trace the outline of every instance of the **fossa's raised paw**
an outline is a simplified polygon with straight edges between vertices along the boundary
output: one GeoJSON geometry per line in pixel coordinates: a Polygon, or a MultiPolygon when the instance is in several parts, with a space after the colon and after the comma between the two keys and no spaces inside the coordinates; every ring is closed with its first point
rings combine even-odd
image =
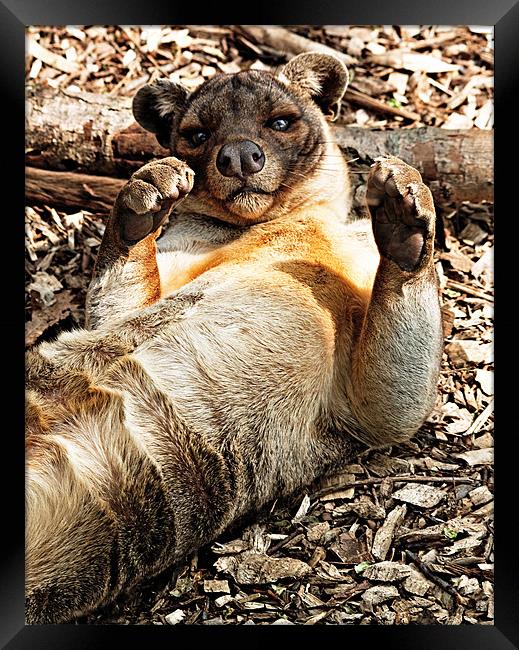
{"type": "Polygon", "coordinates": [[[145,165],[133,174],[118,196],[115,208],[118,212],[121,238],[128,245],[134,244],[158,229],[165,221],[174,205],[180,201],[192,189],[194,178],[194,173],[187,164],[173,157],[169,157],[157,161],[153,161],[145,165]]]}
{"type": "Polygon", "coordinates": [[[367,186],[367,202],[372,216],[374,237],[381,255],[393,261],[404,271],[416,271],[423,267],[430,259],[434,243],[435,210],[431,192],[423,182],[419,172],[398,158],[389,156],[378,160],[371,168],[367,186]]]}

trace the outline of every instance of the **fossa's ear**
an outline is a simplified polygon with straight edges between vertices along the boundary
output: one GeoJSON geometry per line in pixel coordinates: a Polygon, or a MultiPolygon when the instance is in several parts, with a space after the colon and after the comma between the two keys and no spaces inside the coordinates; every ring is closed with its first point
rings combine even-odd
{"type": "Polygon", "coordinates": [[[182,85],[163,79],[146,85],[139,90],[133,100],[132,108],[135,119],[142,127],[156,135],[157,139],[162,146],[169,148],[173,116],[183,110],[190,92],[182,85]]]}
{"type": "Polygon", "coordinates": [[[279,78],[286,83],[293,85],[316,102],[329,120],[334,121],[339,115],[341,101],[349,81],[349,74],[345,65],[337,58],[331,55],[313,52],[298,55],[290,60],[282,69],[279,78]]]}

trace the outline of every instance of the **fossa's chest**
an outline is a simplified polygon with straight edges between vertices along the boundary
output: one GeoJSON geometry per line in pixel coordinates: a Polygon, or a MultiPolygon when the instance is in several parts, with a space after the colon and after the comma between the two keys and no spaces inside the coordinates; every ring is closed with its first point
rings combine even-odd
{"type": "Polygon", "coordinates": [[[158,250],[157,261],[161,278],[162,296],[166,296],[186,283],[191,280],[195,271],[213,256],[215,251],[239,237],[243,230],[202,216],[180,215],[173,219],[172,223],[160,238],[157,243],[158,250]]]}

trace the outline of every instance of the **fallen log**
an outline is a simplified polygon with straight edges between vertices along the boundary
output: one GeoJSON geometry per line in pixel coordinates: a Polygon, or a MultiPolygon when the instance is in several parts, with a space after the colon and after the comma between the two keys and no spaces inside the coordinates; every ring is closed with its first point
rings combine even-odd
{"type": "Polygon", "coordinates": [[[127,180],[104,176],[90,175],[71,172],[50,171],[26,166],[25,184],[27,201],[32,205],[44,204],[63,209],[85,209],[91,212],[100,213],[107,213],[111,210],[118,193],[127,180]]]}
{"type": "MultiPolygon", "coordinates": [[[[153,136],[134,122],[131,111],[131,99],[90,93],[71,93],[61,90],[27,88],[26,126],[26,163],[31,166],[48,170],[63,171],[126,178],[148,160],[168,155],[168,151],[161,147],[153,136]]],[[[364,174],[377,156],[388,154],[396,155],[417,168],[432,190],[437,205],[465,201],[479,202],[493,199],[493,132],[478,130],[450,130],[431,127],[379,131],[336,124],[332,127],[339,144],[348,160],[357,159],[352,166],[354,185],[362,185],[364,174]]]]}

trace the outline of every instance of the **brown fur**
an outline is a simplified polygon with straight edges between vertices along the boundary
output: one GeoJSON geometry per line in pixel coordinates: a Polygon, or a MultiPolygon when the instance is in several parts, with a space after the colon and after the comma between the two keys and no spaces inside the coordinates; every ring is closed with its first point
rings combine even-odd
{"type": "Polygon", "coordinates": [[[134,101],[134,116],[172,150],[172,157],[144,165],[121,190],[105,233],[87,300],[87,329],[67,333],[27,354],[27,622],[36,623],[64,622],[86,613],[213,539],[239,517],[340,467],[360,449],[405,440],[414,434],[434,405],[441,347],[441,330],[436,279],[433,266],[434,210],[431,196],[417,172],[395,157],[377,161],[370,174],[367,197],[373,220],[348,223],[349,187],[346,165],[328,129],[327,118],[335,118],[348,78],[343,64],[328,56],[312,54],[294,58],[277,77],[254,71],[216,77],[193,93],[164,80],[140,90],[134,101]],[[230,142],[236,159],[230,167],[218,167],[219,151],[230,142]],[[173,205],[178,210],[163,238],[156,239],[173,205]],[[247,156],[261,150],[265,164],[254,166],[247,156]]]}

